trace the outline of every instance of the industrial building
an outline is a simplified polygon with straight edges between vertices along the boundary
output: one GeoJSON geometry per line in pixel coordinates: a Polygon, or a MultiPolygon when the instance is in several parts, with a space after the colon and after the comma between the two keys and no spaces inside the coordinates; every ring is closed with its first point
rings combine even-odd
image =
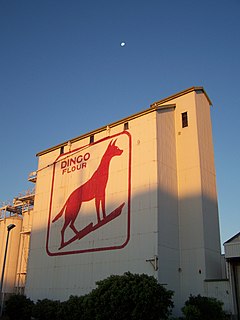
{"type": "MultiPolygon", "coordinates": [[[[112,274],[122,274],[127,271],[152,275],[167,288],[174,291],[174,313],[178,314],[190,294],[213,296],[223,301],[227,311],[237,314],[238,299],[233,291],[233,287],[226,272],[223,258],[221,254],[218,209],[210,111],[211,102],[203,87],[193,87],[154,103],[145,110],[45,150],[38,153],[38,167],[32,178],[36,184],[35,193],[15,200],[15,204],[1,209],[13,213],[0,221],[1,245],[4,246],[6,235],[6,223],[14,223],[18,227],[11,230],[11,250],[16,250],[9,259],[6,269],[3,289],[6,294],[14,291],[23,292],[33,300],[46,298],[64,300],[68,299],[70,295],[83,295],[95,287],[95,282],[105,278],[112,274]],[[13,257],[17,257],[15,262],[9,262],[13,257]]],[[[0,255],[0,265],[3,265],[3,254],[0,255]]]]}

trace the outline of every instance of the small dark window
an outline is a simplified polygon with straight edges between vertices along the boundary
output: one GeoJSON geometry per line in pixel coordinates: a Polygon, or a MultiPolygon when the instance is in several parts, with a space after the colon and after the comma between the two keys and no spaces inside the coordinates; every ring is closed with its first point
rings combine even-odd
{"type": "Polygon", "coordinates": [[[188,125],[188,116],[187,112],[183,112],[185,113],[182,113],[182,128],[189,126],[188,125]]]}
{"type": "Polygon", "coordinates": [[[94,135],[91,135],[90,138],[90,144],[93,143],[94,143],[94,135]]]}
{"type": "Polygon", "coordinates": [[[64,152],[64,146],[61,146],[60,150],[60,154],[63,154],[64,152]]]}
{"type": "Polygon", "coordinates": [[[127,121],[125,124],[124,122],[124,130],[128,130],[129,129],[129,125],[127,121]]]}

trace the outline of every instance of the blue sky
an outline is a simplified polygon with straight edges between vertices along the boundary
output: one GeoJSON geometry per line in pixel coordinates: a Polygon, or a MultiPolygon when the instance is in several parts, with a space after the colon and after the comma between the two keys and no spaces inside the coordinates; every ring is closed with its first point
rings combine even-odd
{"type": "Polygon", "coordinates": [[[28,173],[37,169],[37,152],[145,109],[153,102],[193,86],[203,86],[214,104],[211,110],[212,120],[220,220],[222,243],[240,230],[239,205],[240,189],[239,185],[240,175],[239,165],[240,155],[239,145],[240,105],[239,85],[240,65],[240,0],[204,0],[200,2],[192,0],[88,0],[0,0],[0,94],[1,126],[0,141],[1,145],[0,168],[0,200],[5,202],[34,186],[27,181],[28,173]],[[124,47],[119,46],[122,41],[127,42],[124,47]]]}

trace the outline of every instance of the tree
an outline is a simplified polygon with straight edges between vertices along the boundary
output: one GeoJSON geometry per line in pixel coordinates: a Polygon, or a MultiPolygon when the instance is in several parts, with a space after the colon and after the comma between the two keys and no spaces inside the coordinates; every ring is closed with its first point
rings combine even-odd
{"type": "Polygon", "coordinates": [[[190,295],[189,299],[186,301],[184,306],[182,309],[182,311],[184,315],[186,320],[223,320],[227,319],[226,313],[223,310],[223,303],[220,301],[214,298],[201,296],[202,295],[194,296],[190,295]]]}
{"type": "Polygon", "coordinates": [[[167,319],[171,312],[173,305],[172,298],[173,292],[164,288],[162,285],[160,285],[154,277],[143,274],[139,275],[128,272],[123,275],[113,275],[104,280],[97,282],[97,288],[92,291],[85,299],[85,310],[87,310],[83,319],[86,320],[90,319],[103,320],[107,319],[122,320],[141,320],[145,319],[152,320],[163,320],[167,319]]]}
{"type": "Polygon", "coordinates": [[[5,314],[12,320],[30,320],[31,318],[32,309],[34,305],[33,301],[32,301],[24,295],[16,294],[17,295],[13,295],[6,301],[5,314]]]}
{"type": "Polygon", "coordinates": [[[79,320],[84,319],[84,314],[86,314],[86,311],[84,307],[84,302],[85,296],[75,296],[71,295],[68,300],[61,303],[60,309],[58,314],[58,318],[61,320],[79,320]]]}
{"type": "Polygon", "coordinates": [[[60,308],[60,301],[55,301],[47,299],[42,299],[44,300],[38,300],[34,306],[32,312],[32,314],[35,319],[42,320],[47,320],[51,319],[52,320],[56,320],[58,319],[58,315],[60,308]]]}

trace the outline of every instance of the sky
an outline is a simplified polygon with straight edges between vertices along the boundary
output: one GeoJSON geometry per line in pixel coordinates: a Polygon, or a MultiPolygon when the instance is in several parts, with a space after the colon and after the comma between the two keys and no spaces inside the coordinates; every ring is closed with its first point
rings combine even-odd
{"type": "Polygon", "coordinates": [[[30,172],[37,169],[37,153],[48,148],[148,108],[152,103],[193,86],[203,86],[213,104],[211,111],[216,172],[221,236],[222,243],[240,231],[240,188],[239,151],[240,101],[239,87],[240,83],[240,0],[147,0],[0,0],[0,117],[1,121],[0,144],[0,204],[8,203],[15,197],[23,194],[35,186],[27,180],[30,172]],[[125,46],[121,46],[121,42],[125,42],[125,46]]]}

